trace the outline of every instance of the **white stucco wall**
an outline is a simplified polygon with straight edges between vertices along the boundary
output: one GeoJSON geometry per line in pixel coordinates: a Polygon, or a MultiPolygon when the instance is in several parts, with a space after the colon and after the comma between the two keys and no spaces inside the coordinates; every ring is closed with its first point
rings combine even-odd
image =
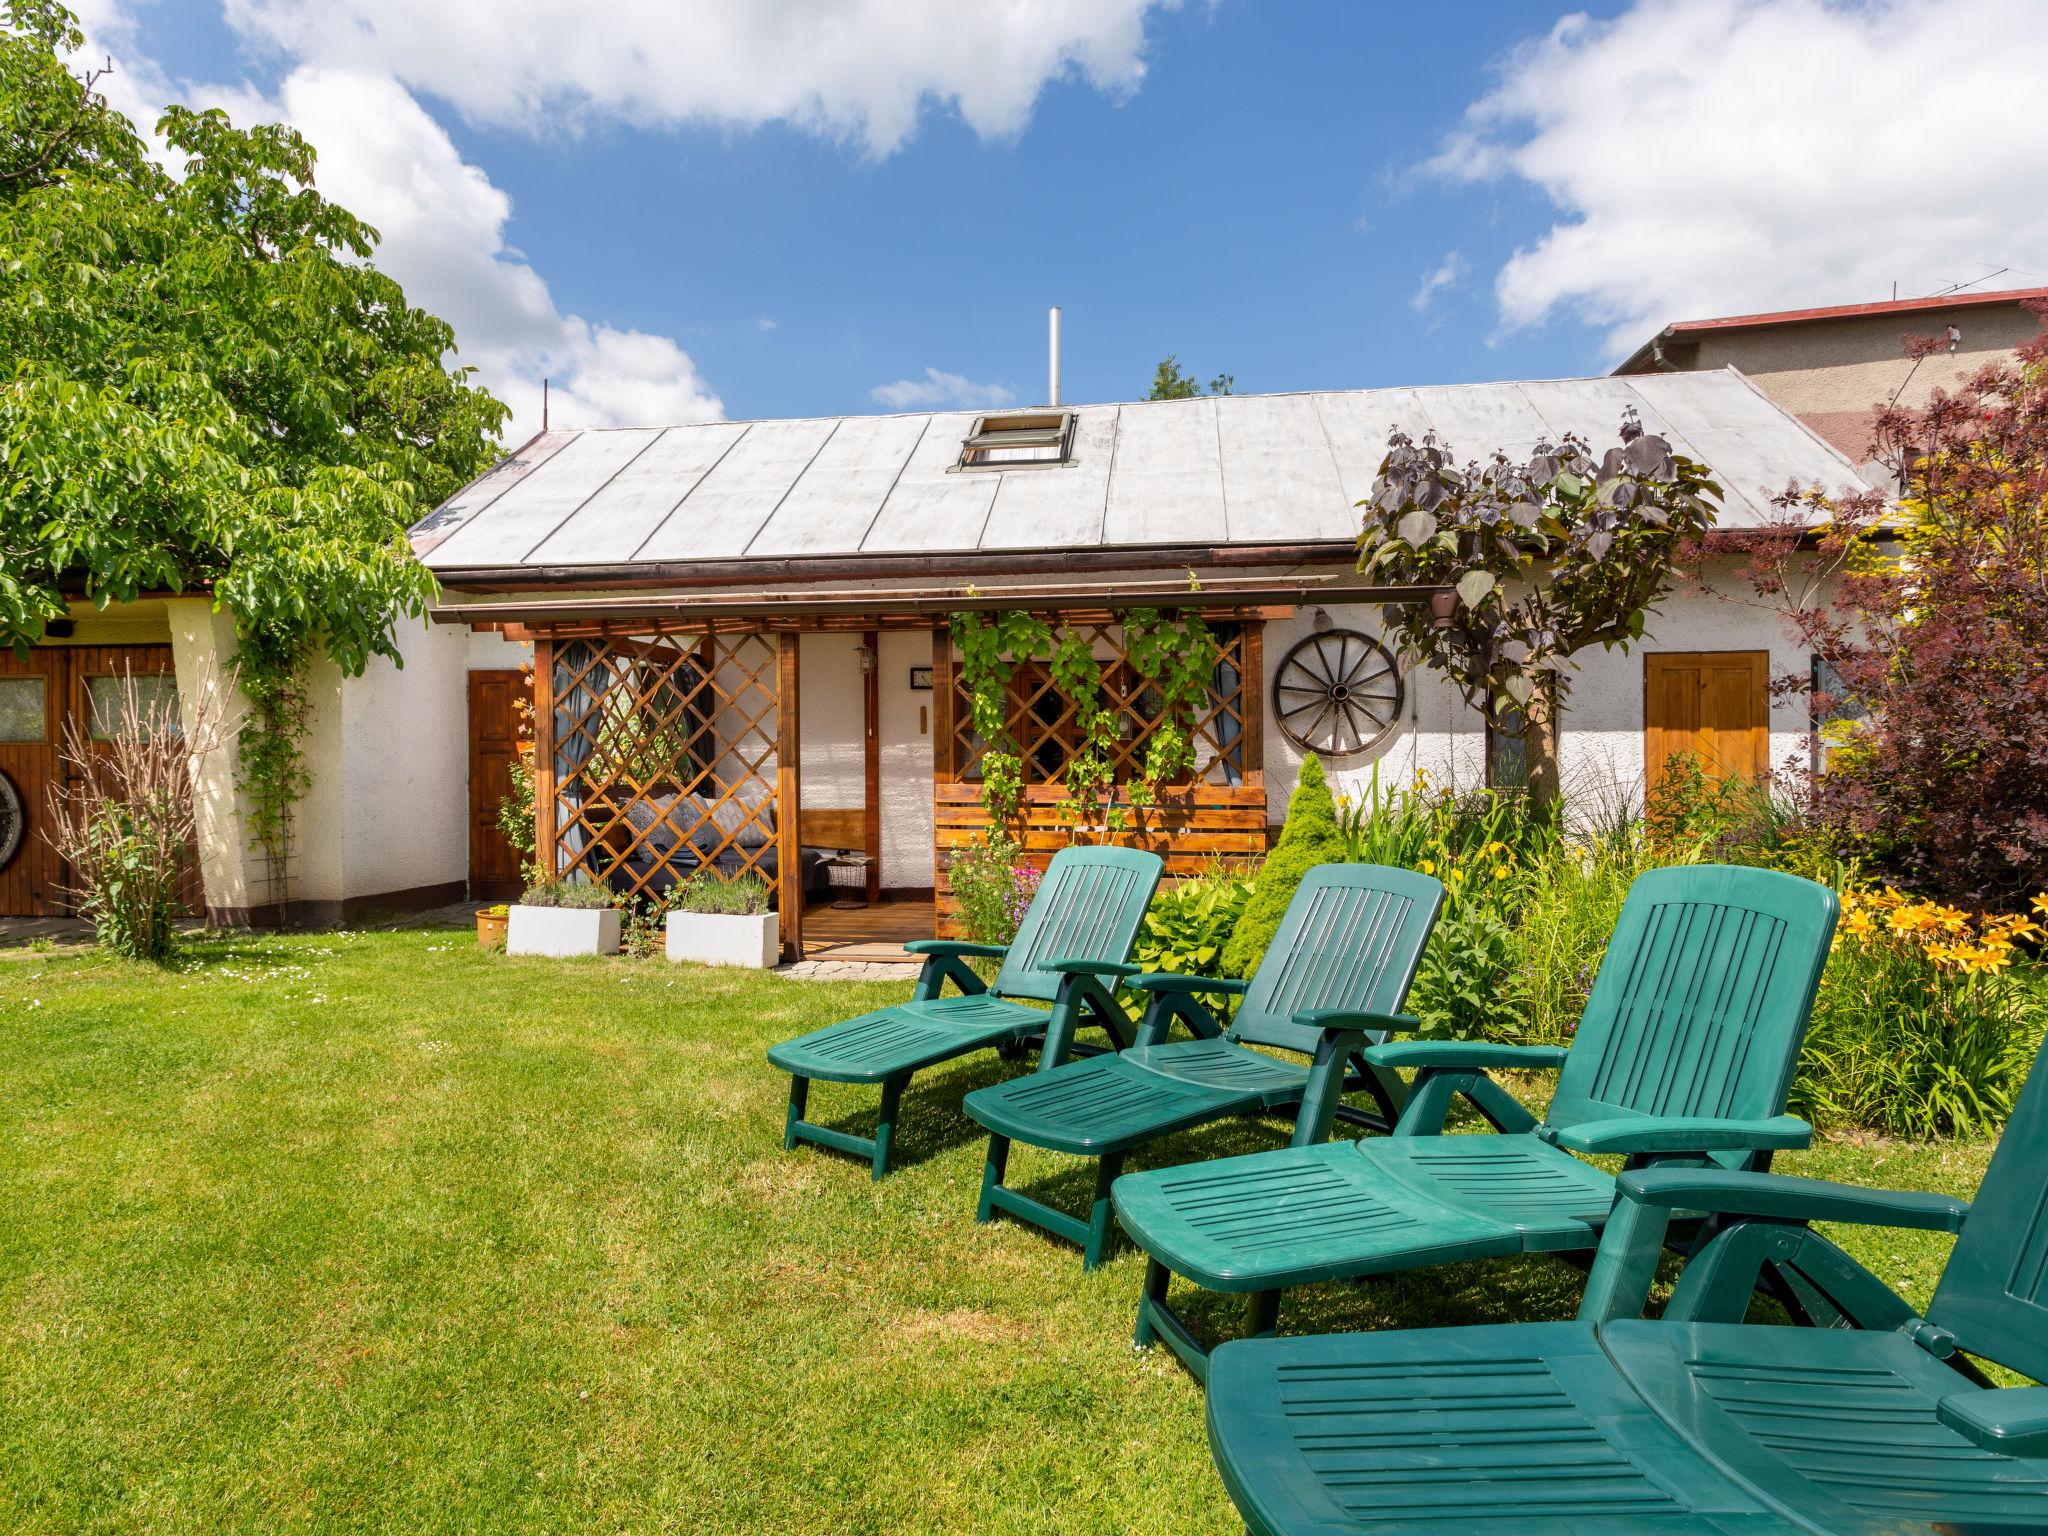
{"type": "Polygon", "coordinates": [[[533,658],[533,646],[529,643],[514,643],[496,631],[459,629],[455,632],[467,634],[467,666],[469,670],[512,670],[531,665],[533,658]]]}
{"type": "MultiPolygon", "coordinates": [[[[1560,735],[1560,769],[1568,796],[1588,813],[1640,807],[1643,787],[1644,656],[1645,652],[1768,650],[1770,677],[1807,672],[1810,652],[1796,643],[1777,614],[1759,605],[1729,558],[1709,562],[1704,584],[1675,591],[1651,617],[1643,640],[1626,653],[1595,651],[1582,656],[1572,682],[1560,735]]],[[[1382,780],[1407,780],[1420,767],[1437,783],[1460,789],[1484,784],[1484,722],[1440,676],[1413,666],[1407,672],[1402,722],[1374,752],[1325,761],[1338,793],[1363,791],[1377,763],[1382,780]]],[[[1313,631],[1314,607],[1305,605],[1292,619],[1268,623],[1265,636],[1267,731],[1266,759],[1269,819],[1281,821],[1303,754],[1277,729],[1272,704],[1273,677],[1290,647],[1313,631]]],[[[1771,701],[1770,762],[1775,769],[1806,762],[1806,702],[1794,693],[1771,701]]],[[[1332,604],[1327,608],[1334,626],[1380,634],[1378,607],[1332,604]]]]}
{"type": "Polygon", "coordinates": [[[343,681],[339,804],[342,833],[342,898],[408,890],[466,880],[468,855],[467,640],[462,631],[444,626],[401,627],[398,635],[404,668],[377,659],[360,678],[343,681]]]}
{"type": "Polygon", "coordinates": [[[862,636],[849,632],[804,633],[799,639],[799,731],[802,804],[808,809],[865,807],[863,678],[857,660],[862,636]]]}
{"type": "Polygon", "coordinates": [[[932,666],[933,645],[925,631],[883,631],[880,636],[879,697],[882,857],[882,885],[889,889],[919,889],[933,886],[935,865],[932,714],[935,694],[910,688],[910,669],[932,666]]]}

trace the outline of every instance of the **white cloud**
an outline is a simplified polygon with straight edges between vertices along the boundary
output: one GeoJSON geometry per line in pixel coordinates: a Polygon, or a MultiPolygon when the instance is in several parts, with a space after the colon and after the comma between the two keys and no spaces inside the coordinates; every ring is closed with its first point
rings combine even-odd
{"type": "Polygon", "coordinates": [[[482,380],[515,410],[506,440],[517,443],[539,426],[541,379],[550,378],[550,421],[558,425],[664,424],[720,418],[724,409],[675,340],[560,313],[543,279],[504,241],[511,201],[478,167],[464,162],[446,134],[399,83],[385,76],[301,67],[283,81],[276,106],[320,151],[317,175],[322,191],[372,223],[382,236],[375,260],[402,283],[410,300],[450,321],[457,334],[460,360],[477,366],[482,380]]]}
{"type": "Polygon", "coordinates": [[[234,28],[298,61],[391,75],[451,103],[474,121],[536,133],[605,118],[656,128],[700,121],[748,128],[779,120],[886,155],[909,138],[928,102],[954,109],[978,134],[994,137],[1019,132],[1047,83],[1074,76],[1114,96],[1134,91],[1144,75],[1144,20],[1155,7],[1174,8],[1174,0],[617,0],[225,0],[226,17],[234,28]]]}
{"type": "Polygon", "coordinates": [[[765,333],[775,331],[779,326],[779,322],[773,318],[761,317],[756,322],[758,330],[765,333]]]}
{"type": "Polygon", "coordinates": [[[872,399],[895,410],[996,407],[1012,403],[1016,397],[1013,389],[994,382],[974,382],[961,375],[927,367],[922,378],[899,380],[875,387],[871,392],[872,399]]]}
{"type": "Polygon", "coordinates": [[[1427,313],[1439,292],[1455,285],[1462,279],[1467,269],[1466,262],[1460,252],[1453,250],[1448,252],[1437,266],[1424,276],[1410,301],[1411,307],[1418,313],[1427,313]]]}
{"type": "Polygon", "coordinates": [[[670,338],[561,313],[543,279],[505,241],[511,201],[479,168],[464,161],[445,132],[399,82],[385,75],[303,66],[286,76],[272,97],[250,87],[173,81],[135,46],[135,30],[117,0],[94,0],[85,59],[115,50],[117,71],[102,82],[111,103],[147,130],[169,99],[225,108],[240,125],[283,120],[303,132],[316,149],[319,191],[371,223],[382,236],[373,260],[402,285],[409,301],[446,319],[457,333],[457,362],[476,367],[479,381],[512,409],[504,440],[514,445],[540,429],[544,378],[549,381],[549,420],[556,425],[668,424],[721,418],[724,408],[684,350],[670,338]]]}
{"type": "Polygon", "coordinates": [[[1642,0],[1610,23],[1573,15],[1504,60],[1497,86],[1472,106],[1428,169],[1454,181],[1521,180],[1544,192],[1563,217],[1504,264],[1494,285],[1504,327],[1530,327],[1561,311],[1601,327],[1619,355],[1671,320],[1809,304],[1857,301],[1926,293],[2003,264],[2048,271],[2048,135],[2041,132],[2039,103],[2048,97],[2048,7],[2035,0],[1874,0],[1852,5],[1810,0],[1642,0]]]}

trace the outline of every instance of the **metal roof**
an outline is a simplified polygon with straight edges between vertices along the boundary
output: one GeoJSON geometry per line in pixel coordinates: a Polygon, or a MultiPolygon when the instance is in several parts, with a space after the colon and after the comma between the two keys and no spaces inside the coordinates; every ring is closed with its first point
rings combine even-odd
{"type": "Polygon", "coordinates": [[[975,411],[543,432],[448,500],[411,530],[415,552],[445,580],[483,571],[559,571],[564,579],[676,565],[967,554],[1320,544],[1349,547],[1391,428],[1434,430],[1462,457],[1528,452],[1538,440],[1576,430],[1599,452],[1615,441],[1625,406],[1635,405],[1645,426],[1712,469],[1725,488],[1722,527],[1757,527],[1789,481],[1832,489],[1860,483],[1853,464],[1735,371],[1244,396],[1079,407],[1073,462],[1059,467],[956,470],[975,411]]]}

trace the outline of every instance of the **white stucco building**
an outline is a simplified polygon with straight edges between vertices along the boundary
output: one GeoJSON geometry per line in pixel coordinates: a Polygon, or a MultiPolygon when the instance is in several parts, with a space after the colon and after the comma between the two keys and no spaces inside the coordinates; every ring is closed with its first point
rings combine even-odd
{"type": "MultiPolygon", "coordinates": [[[[1141,607],[1200,611],[1216,645],[1197,779],[1135,831],[1181,869],[1256,852],[1282,814],[1307,742],[1316,742],[1340,788],[1424,769],[1440,784],[1479,785],[1489,774],[1486,727],[1437,676],[1404,669],[1396,690],[1378,653],[1382,603],[1420,595],[1373,588],[1354,571],[1353,538],[1391,427],[1436,432],[1466,458],[1576,432],[1602,451],[1629,409],[1723,483],[1722,538],[1765,523],[1787,482],[1835,488],[1858,482],[1850,460],[1733,370],[1555,381],[1217,398],[977,414],[961,412],[544,432],[449,500],[413,530],[414,549],[444,586],[433,624],[401,633],[402,669],[380,659],[359,679],[317,670],[307,751],[312,777],[288,884],[294,915],[311,919],[509,891],[518,877],[494,829],[521,696],[533,689],[543,862],[565,874],[655,894],[699,868],[770,879],[800,943],[803,910],[851,888],[946,906],[945,852],[978,824],[980,742],[968,726],[947,624],[955,611],[1025,609],[1089,631],[1129,747],[1142,743],[1152,704],[1122,645],[1116,615],[1141,607]],[[1296,708],[1289,659],[1332,669],[1331,635],[1375,712],[1361,741],[1296,708]]],[[[1650,749],[1722,731],[1756,762],[1783,763],[1805,752],[1804,704],[1764,692],[1765,678],[1806,670],[1809,660],[1715,554],[1704,579],[1664,603],[1639,649],[1587,657],[1574,681],[1560,739],[1568,793],[1638,801],[1650,749]]],[[[220,918],[257,914],[277,893],[247,842],[230,764],[205,775],[204,902],[220,918]]],[[[1024,831],[1035,852],[1058,844],[1056,765],[1072,731],[1038,669],[1022,667],[1008,703],[1025,755],[1024,831]]],[[[201,598],[133,606],[129,643],[156,647],[186,688],[232,651],[232,627],[201,598]]],[[[28,744],[0,742],[0,772],[17,772],[28,744]]],[[[30,670],[0,659],[0,691],[30,670]]],[[[69,647],[94,638],[83,613],[69,647]]]]}

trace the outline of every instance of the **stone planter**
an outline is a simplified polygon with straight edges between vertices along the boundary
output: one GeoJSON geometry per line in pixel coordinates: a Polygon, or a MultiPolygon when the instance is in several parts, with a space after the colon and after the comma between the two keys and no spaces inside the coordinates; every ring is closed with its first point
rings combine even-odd
{"type": "Polygon", "coordinates": [[[475,915],[476,921],[477,944],[483,948],[501,948],[506,944],[508,917],[506,913],[487,908],[478,910],[475,915]]]}
{"type": "Polygon", "coordinates": [[[621,912],[616,908],[567,908],[513,905],[509,912],[507,932],[507,953],[562,957],[617,954],[621,938],[621,912]]]}
{"type": "Polygon", "coordinates": [[[776,913],[744,916],[673,911],[666,918],[666,957],[671,961],[689,961],[706,964],[765,969],[773,968],[779,959],[779,927],[776,913]]]}

